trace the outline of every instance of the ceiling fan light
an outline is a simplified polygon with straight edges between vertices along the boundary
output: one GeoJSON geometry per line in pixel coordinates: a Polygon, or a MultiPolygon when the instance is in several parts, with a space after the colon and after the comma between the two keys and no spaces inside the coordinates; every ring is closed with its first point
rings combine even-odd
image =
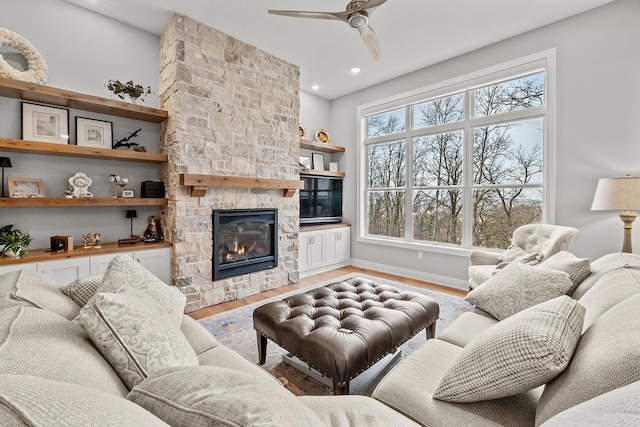
{"type": "Polygon", "coordinates": [[[366,13],[360,12],[356,12],[348,17],[348,23],[351,28],[361,28],[367,25],[368,21],[368,17],[366,13]]]}

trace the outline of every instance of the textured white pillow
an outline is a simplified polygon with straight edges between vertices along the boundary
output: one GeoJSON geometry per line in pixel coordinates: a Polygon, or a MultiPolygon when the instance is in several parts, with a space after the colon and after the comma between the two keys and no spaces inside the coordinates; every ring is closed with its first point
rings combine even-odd
{"type": "Polygon", "coordinates": [[[79,279],[78,279],[70,283],[61,289],[63,293],[81,307],[85,305],[88,301],[96,292],[102,284],[104,273],[103,272],[79,279]]]}
{"type": "Polygon", "coordinates": [[[279,426],[285,427],[312,426],[326,426],[315,413],[284,388],[270,381],[257,381],[253,375],[243,372],[226,368],[202,365],[195,367],[169,368],[156,372],[138,385],[127,395],[127,399],[139,405],[171,425],[176,426],[279,426]]]}
{"type": "Polygon", "coordinates": [[[501,320],[532,306],[567,293],[572,288],[572,283],[567,273],[518,263],[512,263],[491,277],[480,286],[468,293],[465,300],[501,320]]]}
{"type": "Polygon", "coordinates": [[[132,289],[145,294],[151,299],[155,301],[168,314],[172,316],[174,322],[178,327],[181,323],[186,301],[186,296],[175,287],[167,284],[162,281],[129,256],[119,255],[112,259],[104,275],[102,283],[96,292],[99,293],[116,293],[124,289],[132,289]]]}
{"type": "Polygon", "coordinates": [[[548,382],[561,373],[568,364],[580,339],[585,310],[578,302],[567,296],[562,296],[525,310],[493,326],[481,334],[468,344],[448,368],[433,395],[435,399],[453,402],[473,402],[515,395],[532,389],[548,382]]]}
{"type": "Polygon", "coordinates": [[[94,344],[130,389],[147,377],[150,373],[169,366],[186,366],[199,364],[196,354],[179,327],[173,323],[173,313],[167,313],[154,301],[145,294],[130,289],[117,293],[98,293],[83,307],[78,317],[79,321],[86,330],[94,344]]]}
{"type": "Polygon", "coordinates": [[[590,275],[591,271],[591,266],[589,258],[578,258],[570,252],[565,251],[561,251],[544,260],[540,267],[550,269],[561,271],[568,273],[573,285],[571,289],[566,294],[571,295],[584,279],[590,275]]]}

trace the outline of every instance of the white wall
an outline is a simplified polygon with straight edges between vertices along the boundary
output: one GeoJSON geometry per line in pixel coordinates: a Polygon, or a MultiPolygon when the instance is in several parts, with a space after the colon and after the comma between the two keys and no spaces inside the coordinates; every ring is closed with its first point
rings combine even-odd
{"type": "MultiPolygon", "coordinates": [[[[99,96],[110,97],[105,85],[109,79],[132,80],[138,83],[151,86],[156,93],[146,98],[146,105],[158,107],[159,65],[159,37],[59,0],[3,0],[0,15],[0,26],[15,32],[28,40],[43,55],[48,67],[47,85],[99,96]]],[[[0,226],[11,224],[35,237],[32,248],[49,246],[49,236],[56,234],[74,236],[74,242],[81,242],[81,234],[100,232],[104,241],[114,241],[129,235],[130,222],[125,217],[126,207],[111,207],[95,208],[84,207],[80,208],[13,208],[0,210],[0,226]]],[[[60,197],[68,184],[68,178],[79,171],[86,173],[95,181],[89,190],[97,197],[109,197],[111,193],[108,177],[110,173],[132,176],[132,188],[139,192],[140,182],[146,179],[159,179],[158,166],[126,162],[43,156],[0,151],[0,156],[10,156],[13,167],[5,170],[5,176],[44,178],[46,196],[60,197]]],[[[151,151],[158,151],[159,130],[157,125],[76,111],[70,111],[70,129],[73,142],[76,115],[113,121],[114,137],[119,140],[140,127],[144,129],[136,141],[151,151]]],[[[20,138],[20,101],[0,97],[0,137],[20,138]]],[[[146,223],[145,216],[158,213],[157,208],[140,208],[134,224],[134,233],[143,233],[146,223]]]]}
{"type": "MultiPolygon", "coordinates": [[[[356,192],[357,106],[466,74],[551,48],[557,49],[556,180],[556,223],[577,227],[581,232],[577,242],[576,253],[593,259],[609,252],[619,251],[622,243],[622,224],[615,212],[591,212],[590,207],[598,178],[640,174],[640,85],[637,80],[640,67],[640,27],[640,2],[636,0],[619,0],[611,4],[488,47],[332,101],[330,130],[333,138],[348,148],[344,158],[348,172],[345,181],[345,200],[356,200],[356,192]]],[[[464,257],[425,252],[424,260],[418,261],[416,251],[356,242],[356,228],[352,227],[352,258],[361,265],[385,266],[386,270],[418,275],[426,272],[436,278],[442,276],[456,278],[458,284],[467,279],[468,258],[464,257]]],[[[345,204],[346,220],[356,223],[356,207],[352,204],[345,204]]],[[[634,249],[640,253],[640,231],[634,230],[634,249]]],[[[640,221],[636,221],[636,229],[640,229],[640,221]]]]}

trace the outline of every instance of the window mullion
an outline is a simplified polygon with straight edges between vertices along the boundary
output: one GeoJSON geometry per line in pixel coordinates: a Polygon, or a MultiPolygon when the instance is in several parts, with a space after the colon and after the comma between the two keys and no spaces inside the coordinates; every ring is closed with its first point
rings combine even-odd
{"type": "Polygon", "coordinates": [[[405,131],[406,174],[405,181],[405,239],[409,240],[413,240],[413,189],[414,185],[413,178],[413,143],[410,135],[410,131],[413,127],[413,120],[411,112],[411,106],[408,106],[405,111],[406,115],[406,121],[407,125],[405,131]]]}

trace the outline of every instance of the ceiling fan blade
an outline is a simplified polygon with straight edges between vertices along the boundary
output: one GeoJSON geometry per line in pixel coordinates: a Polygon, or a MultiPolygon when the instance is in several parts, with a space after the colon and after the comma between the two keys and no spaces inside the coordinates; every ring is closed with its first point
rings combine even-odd
{"type": "Polygon", "coordinates": [[[277,15],[302,18],[323,19],[327,19],[338,20],[346,22],[350,13],[344,12],[313,12],[297,11],[275,10],[268,10],[268,13],[277,15]]]}
{"type": "Polygon", "coordinates": [[[381,55],[381,51],[379,43],[377,37],[375,33],[369,25],[367,25],[358,29],[363,40],[375,61],[379,60],[381,55]]]}

